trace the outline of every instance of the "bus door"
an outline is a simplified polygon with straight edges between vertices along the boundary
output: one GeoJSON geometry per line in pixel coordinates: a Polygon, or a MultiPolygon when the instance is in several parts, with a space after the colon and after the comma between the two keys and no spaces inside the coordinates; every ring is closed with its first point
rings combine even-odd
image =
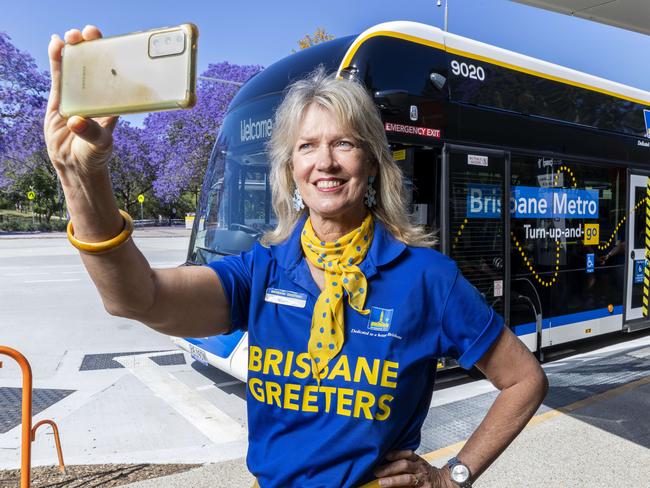
{"type": "Polygon", "coordinates": [[[644,272],[647,265],[646,252],[646,219],[650,218],[646,216],[646,197],[648,189],[648,175],[631,174],[628,187],[630,190],[628,202],[628,227],[626,235],[629,245],[621,244],[621,252],[627,252],[625,312],[625,322],[643,319],[644,272]]]}
{"type": "Polygon", "coordinates": [[[441,242],[443,252],[455,260],[464,276],[474,285],[492,307],[508,321],[509,309],[510,232],[509,207],[505,198],[510,192],[509,156],[504,152],[446,144],[443,150],[441,197],[441,242]]]}

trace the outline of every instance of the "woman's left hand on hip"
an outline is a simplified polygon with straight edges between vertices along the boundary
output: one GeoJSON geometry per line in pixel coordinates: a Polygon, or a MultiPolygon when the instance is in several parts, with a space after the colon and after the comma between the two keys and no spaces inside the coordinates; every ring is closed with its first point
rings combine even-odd
{"type": "Polygon", "coordinates": [[[375,468],[374,473],[378,480],[381,488],[390,487],[445,488],[448,486],[442,470],[432,466],[424,459],[411,450],[403,451],[391,451],[386,456],[387,463],[375,468]]]}

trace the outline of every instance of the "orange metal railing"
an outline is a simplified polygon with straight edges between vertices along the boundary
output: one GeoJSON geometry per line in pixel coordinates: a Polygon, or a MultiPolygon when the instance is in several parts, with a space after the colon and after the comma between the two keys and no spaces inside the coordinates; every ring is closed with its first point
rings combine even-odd
{"type": "MultiPolygon", "coordinates": [[[[65,467],[63,459],[58,429],[55,423],[50,420],[43,420],[39,422],[32,428],[32,373],[30,365],[26,358],[19,352],[12,348],[0,345],[0,355],[6,355],[14,359],[21,366],[23,380],[22,395],[22,428],[21,451],[21,488],[30,488],[31,454],[31,444],[35,439],[37,429],[44,424],[48,424],[52,426],[59,460],[59,469],[65,474],[65,467]]],[[[2,361],[0,361],[0,369],[2,366],[2,361]]]]}

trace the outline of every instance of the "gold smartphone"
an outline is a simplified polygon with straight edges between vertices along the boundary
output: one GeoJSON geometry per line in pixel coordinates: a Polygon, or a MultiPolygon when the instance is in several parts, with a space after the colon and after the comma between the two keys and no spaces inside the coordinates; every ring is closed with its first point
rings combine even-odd
{"type": "Polygon", "coordinates": [[[163,28],[65,45],[62,52],[62,64],[59,113],[64,117],[75,115],[88,117],[191,108],[196,104],[196,60],[198,29],[194,24],[183,24],[178,26],[163,28]]]}

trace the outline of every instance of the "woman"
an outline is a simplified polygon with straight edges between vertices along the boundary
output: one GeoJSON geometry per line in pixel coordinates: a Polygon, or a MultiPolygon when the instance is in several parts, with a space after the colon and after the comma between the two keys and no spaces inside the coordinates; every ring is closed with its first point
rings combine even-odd
{"type": "MultiPolygon", "coordinates": [[[[249,442],[248,467],[262,486],[384,486],[467,487],[504,450],[536,410],[546,392],[546,378],[536,361],[446,257],[430,249],[432,238],[407,222],[400,171],[391,157],[379,114],[363,87],[353,82],[328,78],[321,72],[292,85],[277,113],[270,149],[273,202],[279,225],[249,252],[200,267],[153,270],[130,238],[130,216],[117,210],[106,165],[111,149],[115,117],[87,121],[76,116],[64,121],[57,112],[62,41],[54,36],[49,47],[53,83],[44,127],[49,154],[61,180],[71,218],[69,238],[82,252],[82,258],[110,314],[132,318],[168,335],[201,337],[247,328],[249,336],[249,442]],[[463,368],[478,366],[501,392],[483,422],[458,454],[442,469],[434,468],[413,452],[419,444],[420,430],[430,404],[437,358],[454,354],[463,368]]],[[[64,39],[71,44],[101,36],[97,28],[89,26],[82,31],[68,31],[64,39]]]]}

